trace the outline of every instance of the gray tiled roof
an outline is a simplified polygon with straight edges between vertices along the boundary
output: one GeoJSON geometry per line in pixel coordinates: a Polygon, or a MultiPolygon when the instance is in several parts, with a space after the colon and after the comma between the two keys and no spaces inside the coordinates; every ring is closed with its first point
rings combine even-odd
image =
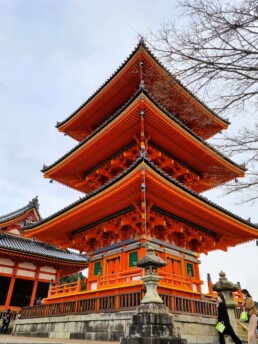
{"type": "Polygon", "coordinates": [[[60,249],[50,244],[48,244],[32,239],[25,238],[5,233],[0,232],[0,251],[2,249],[7,250],[14,251],[27,254],[45,257],[51,259],[55,259],[67,261],[71,263],[85,263],[88,261],[88,257],[86,255],[82,255],[70,252],[69,251],[60,249]]]}
{"type": "Polygon", "coordinates": [[[9,213],[5,215],[0,216],[0,223],[2,223],[7,222],[19,217],[24,214],[30,210],[34,208],[36,208],[39,216],[41,219],[39,212],[39,207],[38,198],[37,196],[31,200],[28,204],[21,208],[9,213]]]}

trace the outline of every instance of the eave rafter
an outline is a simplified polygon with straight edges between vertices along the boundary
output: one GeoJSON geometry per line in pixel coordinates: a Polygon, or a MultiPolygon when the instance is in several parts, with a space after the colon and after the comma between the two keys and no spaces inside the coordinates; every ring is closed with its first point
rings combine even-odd
{"type": "Polygon", "coordinates": [[[238,167],[215,152],[200,139],[184,128],[171,117],[156,106],[146,94],[141,93],[120,113],[111,120],[84,143],[79,146],[57,164],[45,172],[44,176],[86,193],[98,188],[118,175],[124,170],[128,168],[137,157],[140,149],[140,113],[144,111],[144,123],[148,157],[166,173],[197,192],[202,192],[240,176],[243,176],[243,171],[238,167]]]}
{"type": "Polygon", "coordinates": [[[231,217],[220,212],[220,211],[205,203],[200,199],[190,196],[189,198],[189,194],[176,189],[171,190],[170,183],[166,184],[161,180],[151,173],[148,175],[149,193],[149,200],[153,202],[158,201],[161,207],[162,208],[169,213],[173,213],[189,222],[205,228],[221,237],[225,236],[229,238],[228,246],[234,246],[239,243],[243,243],[258,237],[258,229],[249,228],[231,217]],[[172,204],[171,206],[171,198],[178,200],[172,204]]]}
{"type": "MultiPolygon", "coordinates": [[[[170,241],[196,251],[206,253],[211,250],[220,249],[225,249],[229,246],[234,246],[248,241],[258,237],[258,230],[248,225],[243,223],[213,206],[197,195],[161,173],[159,169],[150,163],[144,160],[126,173],[115,182],[110,181],[110,186],[87,197],[72,209],[67,210],[48,222],[35,227],[35,235],[44,237],[46,233],[50,241],[60,244],[60,240],[66,239],[81,251],[95,250],[105,243],[113,243],[132,237],[138,237],[145,234],[142,225],[141,193],[142,173],[142,167],[146,172],[146,189],[147,211],[146,216],[148,234],[164,240],[163,235],[170,241]],[[110,218],[111,215],[131,206],[135,207],[132,213],[124,214],[118,217],[110,218]],[[154,206],[164,210],[161,215],[154,206]],[[107,223],[102,220],[108,217],[107,223]],[[86,226],[85,230],[78,230],[86,226]]],[[[31,229],[29,235],[34,235],[31,229]]]]}

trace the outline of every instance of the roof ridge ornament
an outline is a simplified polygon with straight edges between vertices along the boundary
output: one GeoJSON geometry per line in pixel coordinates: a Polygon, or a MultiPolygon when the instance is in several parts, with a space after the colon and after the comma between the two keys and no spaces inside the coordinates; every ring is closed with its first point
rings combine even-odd
{"type": "Polygon", "coordinates": [[[140,89],[144,90],[145,88],[144,80],[141,80],[139,86],[140,89]]]}
{"type": "Polygon", "coordinates": [[[139,157],[144,158],[146,158],[146,152],[147,154],[145,147],[146,146],[141,146],[141,151],[140,149],[139,157]]]}
{"type": "Polygon", "coordinates": [[[34,197],[29,203],[29,205],[35,206],[37,209],[39,206],[38,196],[34,197]]]}
{"type": "Polygon", "coordinates": [[[48,169],[48,165],[43,164],[43,166],[41,170],[42,172],[47,169],[48,169]]]}
{"type": "Polygon", "coordinates": [[[141,35],[139,37],[139,45],[144,45],[145,43],[144,37],[141,35]]]}

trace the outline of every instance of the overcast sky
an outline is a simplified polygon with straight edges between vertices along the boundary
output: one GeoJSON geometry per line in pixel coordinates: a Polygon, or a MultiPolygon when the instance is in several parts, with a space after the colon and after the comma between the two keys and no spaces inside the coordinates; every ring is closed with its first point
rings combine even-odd
{"type": "MultiPolygon", "coordinates": [[[[46,217],[75,201],[81,194],[57,183],[50,184],[48,179],[44,179],[40,171],[43,164],[50,165],[75,145],[76,141],[58,132],[55,126],[57,121],[61,121],[66,118],[86,100],[121,64],[129,55],[137,43],[139,34],[145,34],[150,30],[155,32],[164,21],[177,20],[176,0],[48,0],[0,0],[0,132],[0,216],[23,206],[37,195],[39,199],[41,216],[46,217]]],[[[258,248],[254,242],[229,249],[228,253],[216,251],[207,256],[201,255],[201,272],[205,285],[202,290],[206,291],[206,276],[209,271],[214,283],[218,280],[220,270],[225,271],[229,279],[235,283],[239,281],[258,301],[258,275],[253,267],[258,258],[258,248]]],[[[250,216],[253,223],[258,223],[258,215],[257,206],[236,206],[232,197],[219,196],[218,190],[204,194],[210,199],[247,220],[250,216]]],[[[231,130],[236,130],[242,122],[234,122],[231,130]]]]}

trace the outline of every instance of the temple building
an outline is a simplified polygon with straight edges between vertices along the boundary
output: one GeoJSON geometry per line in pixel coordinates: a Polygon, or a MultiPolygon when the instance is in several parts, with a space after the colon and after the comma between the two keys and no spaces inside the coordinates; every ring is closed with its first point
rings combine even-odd
{"type": "Polygon", "coordinates": [[[64,249],[70,247],[87,253],[90,259],[86,291],[75,294],[56,289],[43,302],[49,303],[91,298],[99,295],[122,295],[140,292],[142,288],[142,269],[135,265],[146,253],[146,245],[150,243],[158,256],[169,263],[158,271],[162,278],[158,288],[161,295],[173,295],[197,299],[201,297],[201,282],[199,270],[199,254],[217,250],[224,250],[258,238],[258,230],[256,226],[203,197],[201,193],[244,175],[245,170],[212,147],[206,140],[228,127],[229,122],[214,113],[176,80],[147,48],[141,40],[136,48],[116,72],[83,104],[65,120],[57,124],[58,130],[79,142],[74,148],[51,165],[43,167],[44,177],[84,193],[84,197],[50,216],[35,223],[27,223],[23,228],[27,237],[49,242],[64,249]]]}
{"type": "Polygon", "coordinates": [[[39,209],[38,199],[35,198],[25,206],[15,211],[0,217],[0,312],[9,308],[14,311],[18,311],[24,306],[31,306],[35,304],[36,300],[40,300],[47,297],[50,283],[51,280],[58,280],[61,276],[71,274],[79,271],[83,269],[87,266],[87,261],[86,256],[73,253],[56,247],[51,244],[34,239],[25,238],[22,229],[25,224],[32,223],[36,223],[41,220],[39,209]]]}

